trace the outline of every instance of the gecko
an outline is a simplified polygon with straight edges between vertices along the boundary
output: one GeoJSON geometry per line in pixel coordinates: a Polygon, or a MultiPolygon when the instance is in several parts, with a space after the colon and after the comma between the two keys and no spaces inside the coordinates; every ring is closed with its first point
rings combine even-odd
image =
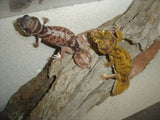
{"type": "Polygon", "coordinates": [[[36,37],[36,41],[34,45],[36,47],[40,46],[39,45],[39,41],[41,38],[41,42],[48,45],[53,47],[55,46],[60,48],[62,50],[58,54],[54,56],[57,59],[61,60],[64,58],[64,54],[66,53],[73,54],[73,58],[75,62],[79,67],[84,68],[90,68],[91,56],[88,50],[80,47],[81,44],[79,39],[78,41],[78,37],[70,30],[64,27],[58,26],[45,26],[45,24],[50,20],[47,18],[43,18],[43,25],[37,17],[26,15],[24,15],[24,16],[17,19],[16,22],[17,25],[24,34],[30,36],[34,36],[36,37]]]}
{"type": "Polygon", "coordinates": [[[91,31],[90,36],[93,41],[97,46],[98,51],[103,54],[105,55],[108,54],[109,60],[109,62],[104,63],[105,67],[109,67],[112,66],[114,74],[108,75],[104,73],[101,74],[101,79],[105,80],[107,79],[114,78],[115,80],[113,87],[111,91],[111,95],[116,95],[120,94],[126,90],[129,86],[130,79],[129,81],[128,76],[132,68],[131,59],[131,57],[127,50],[126,50],[117,44],[123,40],[123,35],[118,26],[115,26],[114,29],[113,33],[107,30],[95,30],[91,31]]]}

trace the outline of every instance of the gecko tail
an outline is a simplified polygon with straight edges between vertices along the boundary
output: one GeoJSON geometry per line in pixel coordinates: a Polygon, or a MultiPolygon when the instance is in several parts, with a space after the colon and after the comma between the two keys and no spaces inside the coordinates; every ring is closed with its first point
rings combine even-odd
{"type": "Polygon", "coordinates": [[[111,94],[113,96],[123,93],[129,86],[129,80],[125,80],[125,82],[121,80],[116,80],[112,89],[111,94]]]}
{"type": "Polygon", "coordinates": [[[81,51],[80,52],[76,52],[73,57],[74,57],[74,60],[77,65],[82,68],[90,68],[91,59],[91,55],[89,51],[85,49],[81,49],[81,51]]]}

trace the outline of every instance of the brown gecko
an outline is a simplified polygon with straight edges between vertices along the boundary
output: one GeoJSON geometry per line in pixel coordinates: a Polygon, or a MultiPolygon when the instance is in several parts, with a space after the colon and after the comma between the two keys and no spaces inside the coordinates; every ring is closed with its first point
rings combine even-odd
{"type": "Polygon", "coordinates": [[[57,57],[55,58],[62,60],[64,57],[64,55],[67,51],[67,53],[74,54],[73,58],[75,62],[78,66],[82,68],[86,68],[90,67],[91,57],[91,56],[88,50],[86,49],[81,48],[81,44],[77,37],[73,32],[68,29],[64,27],[58,26],[45,26],[45,25],[48,21],[48,19],[47,18],[43,18],[43,24],[41,24],[38,18],[29,16],[30,15],[24,15],[24,16],[17,19],[16,22],[17,24],[20,28],[26,35],[34,36],[38,39],[36,39],[36,43],[33,45],[36,47],[38,47],[39,43],[39,38],[41,38],[41,42],[45,43],[45,44],[53,46],[57,46],[61,48],[61,50],[60,54],[54,56],[57,57]]]}

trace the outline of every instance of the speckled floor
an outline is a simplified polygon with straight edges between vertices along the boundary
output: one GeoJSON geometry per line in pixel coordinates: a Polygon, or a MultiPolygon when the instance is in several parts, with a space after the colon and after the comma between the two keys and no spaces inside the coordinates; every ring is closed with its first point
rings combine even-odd
{"type": "MultiPolygon", "coordinates": [[[[17,18],[25,14],[24,12],[20,15],[14,16],[6,18],[0,19],[0,66],[1,64],[0,71],[0,111],[2,111],[9,99],[12,94],[17,91],[18,88],[32,78],[36,76],[43,67],[47,61],[48,57],[52,56],[54,49],[44,45],[45,44],[41,44],[39,48],[35,48],[31,45],[34,43],[34,37],[26,37],[20,36],[18,32],[14,29],[13,22],[17,18]]],[[[160,51],[142,73],[136,76],[131,82],[129,89],[123,94],[113,97],[109,97],[108,99],[98,106],[95,106],[86,116],[82,116],[82,120],[119,120],[131,115],[151,105],[160,101],[160,90],[159,92],[160,84],[159,74],[160,68],[160,51]]],[[[36,12],[30,12],[29,15],[39,17],[37,18],[47,17],[51,20],[47,25],[55,25],[64,26],[72,30],[76,34],[96,27],[116,16],[124,12],[128,7],[132,0],[103,0],[101,1],[93,2],[65,7],[63,7],[36,12]]],[[[0,12],[0,16],[5,13],[0,12]]]]}

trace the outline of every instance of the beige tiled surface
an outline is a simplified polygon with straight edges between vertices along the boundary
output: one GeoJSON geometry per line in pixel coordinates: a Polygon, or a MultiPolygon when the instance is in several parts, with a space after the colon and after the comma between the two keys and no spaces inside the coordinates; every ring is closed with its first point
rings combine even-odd
{"type": "MultiPolygon", "coordinates": [[[[2,110],[12,94],[22,85],[32,78],[36,76],[43,67],[47,61],[48,57],[52,56],[54,49],[53,49],[42,44],[41,43],[39,48],[33,48],[34,37],[23,37],[15,30],[13,26],[13,22],[18,16],[14,16],[8,18],[0,19],[0,66],[1,64],[0,71],[0,111],[2,110]]],[[[111,97],[98,106],[94,107],[87,115],[82,117],[82,120],[117,120],[121,119],[155,103],[160,100],[160,94],[159,90],[160,84],[159,74],[160,68],[160,61],[159,63],[160,55],[160,51],[155,58],[147,67],[144,71],[133,79],[129,88],[125,93],[115,97],[111,97]]],[[[76,34],[80,33],[89,29],[94,28],[100,25],[106,21],[124,12],[130,4],[132,0],[104,0],[100,1],[64,7],[42,11],[31,13],[28,14],[39,17],[37,18],[47,17],[51,20],[47,25],[57,25],[64,26],[72,30],[76,34]]]]}

